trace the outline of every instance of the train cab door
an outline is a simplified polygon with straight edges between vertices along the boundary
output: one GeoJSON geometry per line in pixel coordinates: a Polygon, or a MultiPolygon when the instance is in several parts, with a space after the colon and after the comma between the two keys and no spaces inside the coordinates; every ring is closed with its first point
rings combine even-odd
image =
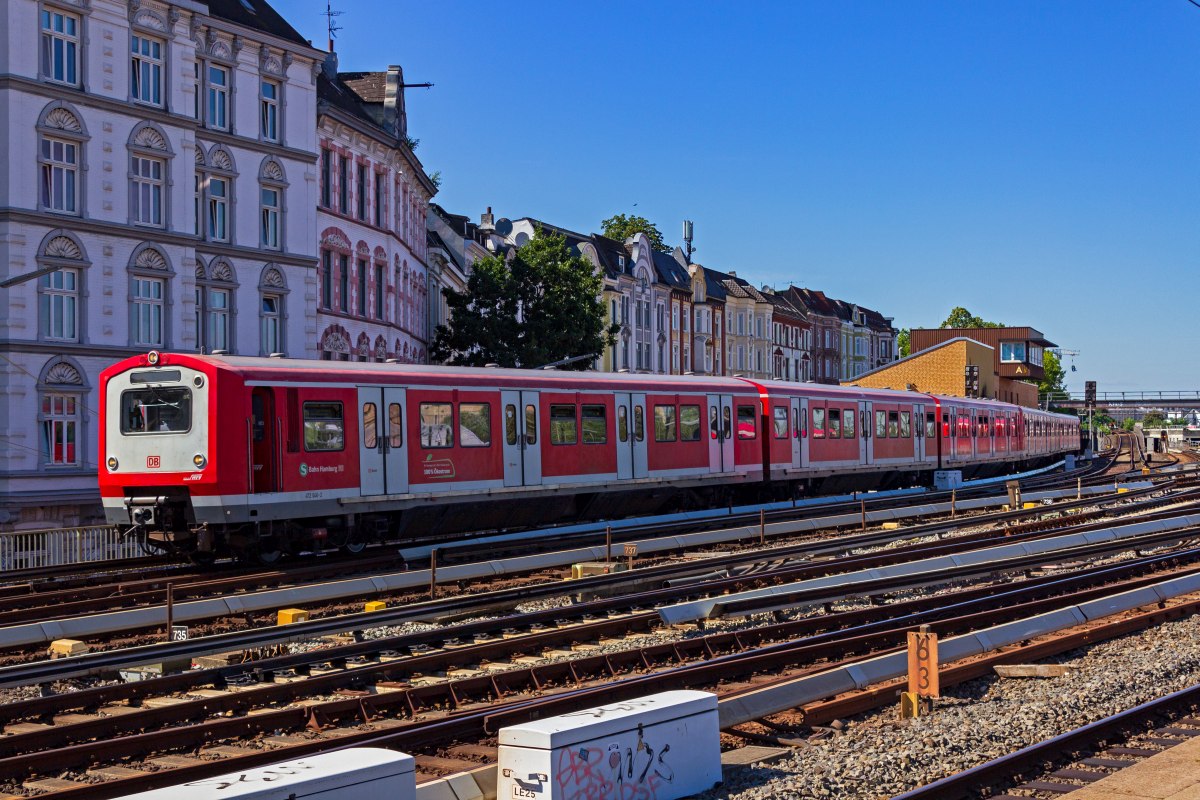
{"type": "Polygon", "coordinates": [[[631,440],[633,457],[632,464],[632,477],[636,479],[648,477],[648,434],[647,429],[648,421],[646,411],[647,406],[645,394],[641,393],[630,394],[632,421],[631,440]]]}
{"type": "Polygon", "coordinates": [[[916,405],[913,409],[913,419],[910,432],[913,438],[913,461],[917,463],[923,462],[925,458],[926,437],[925,436],[925,413],[926,409],[924,405],[916,405]]]}
{"type": "Polygon", "coordinates": [[[792,427],[790,434],[792,445],[791,465],[793,469],[803,467],[807,462],[805,450],[807,443],[806,430],[808,417],[807,408],[807,400],[793,397],[790,402],[792,427]]]}
{"type": "Polygon", "coordinates": [[[873,450],[875,423],[873,416],[872,405],[869,401],[859,401],[859,423],[860,427],[859,440],[859,464],[869,465],[874,463],[873,450]]]}
{"type": "Polygon", "coordinates": [[[251,448],[252,462],[252,493],[265,493],[278,491],[278,463],[281,420],[275,410],[273,391],[266,387],[256,387],[252,393],[251,448]]]}
{"type": "Polygon", "coordinates": [[[358,420],[360,475],[360,492],[362,496],[380,495],[386,492],[385,450],[382,421],[384,415],[383,408],[383,387],[359,387],[358,392],[358,420]]]}
{"type": "Polygon", "coordinates": [[[380,436],[382,440],[386,494],[401,494],[408,493],[410,488],[409,481],[408,446],[405,436],[406,389],[393,387],[384,387],[383,392],[383,405],[379,422],[380,436]]]}

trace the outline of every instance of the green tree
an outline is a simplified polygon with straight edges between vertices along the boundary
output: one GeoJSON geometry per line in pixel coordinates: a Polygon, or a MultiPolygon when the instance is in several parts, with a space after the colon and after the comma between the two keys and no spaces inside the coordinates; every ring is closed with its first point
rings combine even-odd
{"type": "Polygon", "coordinates": [[[1142,422],[1143,427],[1164,427],[1167,419],[1163,413],[1157,411],[1153,411],[1148,413],[1143,417],[1142,422]]]}
{"type": "Polygon", "coordinates": [[[1121,422],[1121,427],[1124,431],[1131,432],[1134,430],[1136,424],[1135,420],[1131,417],[1127,417],[1121,422]]]}
{"type": "Polygon", "coordinates": [[[1044,378],[1038,383],[1039,393],[1044,396],[1048,394],[1054,397],[1060,397],[1066,395],[1065,382],[1065,371],[1062,367],[1058,356],[1050,350],[1045,350],[1043,354],[1043,362],[1044,378]]]}
{"type": "Polygon", "coordinates": [[[645,233],[649,239],[652,247],[659,251],[665,251],[669,249],[665,243],[661,231],[652,223],[644,217],[632,215],[619,214],[602,221],[601,225],[605,236],[622,242],[629,237],[638,233],[645,233]]]}
{"type": "Polygon", "coordinates": [[[980,317],[972,314],[965,307],[955,307],[939,327],[944,328],[996,328],[1005,327],[1003,323],[986,321],[980,317]]]}
{"type": "Polygon", "coordinates": [[[900,330],[897,336],[898,355],[902,358],[909,356],[911,351],[911,339],[910,329],[905,328],[900,330]]]}
{"type": "Polygon", "coordinates": [[[587,357],[564,368],[583,370],[615,340],[617,326],[605,326],[604,306],[598,298],[603,286],[591,263],[581,256],[572,254],[563,235],[538,230],[534,237],[509,258],[493,254],[475,263],[465,293],[446,288],[444,292],[450,312],[449,324],[437,327],[430,357],[456,365],[477,366],[494,363],[507,367],[535,367],[575,356],[587,357]]]}

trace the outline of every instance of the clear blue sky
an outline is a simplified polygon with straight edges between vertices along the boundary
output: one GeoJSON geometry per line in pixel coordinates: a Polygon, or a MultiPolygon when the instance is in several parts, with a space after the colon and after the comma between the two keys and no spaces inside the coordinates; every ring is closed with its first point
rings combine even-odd
{"type": "MultiPolygon", "coordinates": [[[[440,205],[474,217],[490,205],[498,216],[531,216],[586,233],[613,213],[634,211],[657,223],[671,243],[678,243],[681,219],[694,219],[698,261],[763,284],[809,286],[894,316],[898,327],[934,327],[958,304],[987,319],[1036,327],[1061,346],[1082,351],[1068,387],[1096,378],[1102,389],[1200,387],[1198,261],[1200,246],[1200,98],[1197,91],[1200,9],[1185,0],[984,0],[933,2],[529,2],[514,4],[340,0],[338,48],[342,70],[380,69],[398,62],[409,81],[433,81],[435,88],[408,91],[409,126],[425,166],[443,175],[440,205]]],[[[320,47],[326,42],[322,0],[276,0],[281,12],[320,47]]]]}

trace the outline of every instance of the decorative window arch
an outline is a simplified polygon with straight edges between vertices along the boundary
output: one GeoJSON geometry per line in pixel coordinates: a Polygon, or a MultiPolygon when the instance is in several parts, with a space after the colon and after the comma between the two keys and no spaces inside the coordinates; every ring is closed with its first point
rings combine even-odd
{"type": "Polygon", "coordinates": [[[371,356],[371,342],[369,336],[364,332],[359,335],[355,349],[355,353],[359,361],[366,362],[370,360],[371,356]]]}
{"type": "Polygon", "coordinates": [[[159,246],[149,243],[142,243],[135,248],[131,255],[128,266],[129,341],[131,346],[142,348],[169,348],[173,340],[171,334],[171,290],[174,274],[167,256],[159,246]]]}
{"type": "Polygon", "coordinates": [[[85,427],[88,420],[85,401],[90,390],[85,376],[86,372],[71,357],[59,356],[49,360],[43,367],[37,382],[40,467],[56,469],[82,469],[87,467],[86,449],[87,435],[85,427]]]}
{"type": "Polygon", "coordinates": [[[167,17],[145,6],[130,5],[130,67],[129,100],[133,102],[161,108],[166,106],[166,98],[170,96],[169,88],[170,72],[166,65],[170,63],[169,52],[171,40],[171,25],[167,17]]]}
{"type": "Polygon", "coordinates": [[[374,360],[381,363],[388,359],[387,348],[385,339],[381,335],[376,337],[374,345],[374,360]]]}
{"type": "Polygon", "coordinates": [[[129,204],[128,222],[135,225],[163,228],[169,227],[170,219],[171,171],[169,167],[174,154],[167,137],[159,127],[149,122],[142,122],[134,128],[127,142],[129,154],[128,170],[129,204]]]}
{"type": "Polygon", "coordinates": [[[286,302],[288,291],[284,274],[281,268],[270,262],[263,267],[259,282],[259,314],[260,322],[259,355],[270,355],[274,353],[286,353],[286,328],[287,310],[286,302]]]}
{"type": "Polygon", "coordinates": [[[80,216],[85,214],[86,145],[90,137],[79,113],[70,105],[62,101],[53,101],[43,108],[36,125],[38,164],[38,209],[44,212],[80,216]]]}
{"type": "Polygon", "coordinates": [[[59,229],[46,234],[38,248],[37,262],[40,275],[38,285],[38,337],[40,341],[86,342],[86,273],[90,265],[81,241],[74,233],[59,229]]]}
{"type": "Polygon", "coordinates": [[[198,260],[195,303],[196,313],[197,349],[201,352],[237,352],[236,341],[236,298],[238,285],[235,271],[229,261],[223,257],[212,258],[207,268],[198,260]]]}
{"type": "Polygon", "coordinates": [[[320,255],[319,276],[320,294],[319,309],[346,311],[349,306],[347,297],[349,284],[348,274],[351,246],[348,237],[338,227],[331,227],[323,230],[320,241],[320,255]]]}
{"type": "Polygon", "coordinates": [[[201,167],[202,153],[198,150],[196,156],[197,165],[196,184],[196,204],[197,230],[206,241],[233,242],[235,238],[235,205],[234,182],[237,176],[236,165],[230,152],[218,143],[210,149],[201,167]]]}
{"type": "Polygon", "coordinates": [[[326,328],[320,339],[320,359],[325,360],[335,360],[348,361],[350,357],[350,335],[342,326],[334,324],[326,328]]]}
{"type": "Polygon", "coordinates": [[[260,245],[266,249],[279,250],[284,249],[285,235],[285,207],[286,189],[288,185],[283,167],[274,157],[267,157],[262,162],[259,172],[260,194],[260,245]]]}

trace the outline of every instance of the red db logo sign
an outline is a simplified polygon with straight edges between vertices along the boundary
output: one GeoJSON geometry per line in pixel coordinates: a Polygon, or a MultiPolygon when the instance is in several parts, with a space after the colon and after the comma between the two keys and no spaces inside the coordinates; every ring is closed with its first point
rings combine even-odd
{"type": "Polygon", "coordinates": [[[157,455],[150,455],[146,457],[146,467],[149,469],[157,469],[161,467],[161,457],[157,455]]]}

